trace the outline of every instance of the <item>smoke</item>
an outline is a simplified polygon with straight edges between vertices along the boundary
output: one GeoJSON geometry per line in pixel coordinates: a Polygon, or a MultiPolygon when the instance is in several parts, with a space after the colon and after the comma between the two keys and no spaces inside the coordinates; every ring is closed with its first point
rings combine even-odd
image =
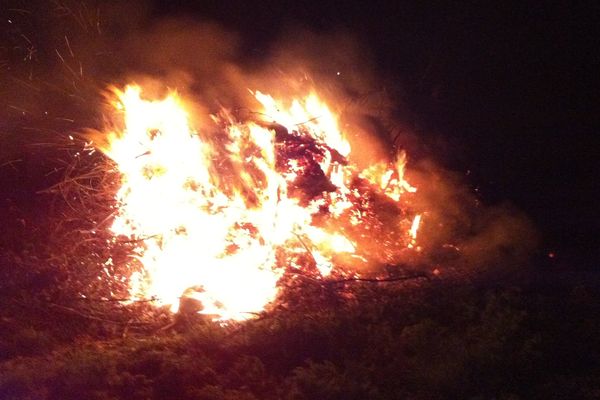
{"type": "MultiPolygon", "coordinates": [[[[518,210],[507,204],[488,206],[477,197],[461,176],[443,168],[432,161],[437,154],[426,154],[414,128],[415,121],[399,84],[379,71],[367,46],[348,32],[315,33],[298,26],[288,28],[265,48],[254,49],[243,36],[211,21],[198,22],[189,18],[155,18],[150,4],[142,2],[115,2],[95,5],[79,2],[39,2],[38,7],[19,5],[12,14],[13,27],[4,33],[7,46],[2,50],[10,68],[2,77],[0,117],[5,125],[0,133],[7,137],[27,126],[62,136],[91,129],[101,129],[104,121],[105,92],[109,85],[121,86],[133,82],[143,85],[147,97],[159,96],[174,88],[194,106],[193,123],[201,127],[207,124],[207,116],[223,107],[241,115],[252,111],[258,106],[248,90],[258,90],[283,98],[315,90],[340,113],[343,129],[347,131],[353,148],[352,159],[360,168],[383,159],[393,159],[399,150],[406,149],[409,155],[407,179],[420,190],[413,210],[424,215],[419,240],[422,251],[406,261],[412,268],[430,268],[451,265],[475,269],[505,263],[518,264],[526,260],[536,245],[537,235],[530,221],[518,210]]],[[[16,157],[14,153],[2,155],[7,159],[16,157]]]]}
{"type": "Polygon", "coordinates": [[[509,272],[524,266],[535,250],[539,242],[539,234],[530,219],[522,212],[508,201],[493,205],[486,204],[476,193],[461,174],[443,168],[430,159],[423,159],[409,167],[406,178],[419,189],[414,207],[423,214],[424,222],[420,230],[419,242],[423,249],[419,262],[426,265],[443,267],[448,266],[462,270],[492,271],[499,268],[509,272]]]}

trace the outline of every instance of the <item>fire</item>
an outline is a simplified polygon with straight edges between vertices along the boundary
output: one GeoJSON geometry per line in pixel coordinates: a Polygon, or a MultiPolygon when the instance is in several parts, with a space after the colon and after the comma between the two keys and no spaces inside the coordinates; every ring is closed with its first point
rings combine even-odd
{"type": "Polygon", "coordinates": [[[278,281],[285,273],[297,273],[322,278],[338,270],[340,274],[360,274],[360,265],[367,260],[391,261],[404,249],[415,246],[421,215],[408,219],[408,212],[398,205],[401,196],[417,191],[403,179],[407,156],[402,152],[394,164],[380,162],[361,172],[351,164],[351,147],[339,126],[338,117],[315,93],[289,102],[280,101],[258,91],[252,92],[263,119],[240,120],[226,110],[212,117],[214,127],[191,127],[187,106],[175,92],[160,100],[142,100],[140,86],[130,86],[116,92],[115,108],[123,128],[108,135],[108,145],[101,149],[113,162],[121,177],[120,187],[116,195],[116,215],[111,228],[113,233],[138,240],[130,285],[132,296],[155,298],[175,312],[184,293],[201,301],[204,308],[201,312],[220,320],[243,320],[264,309],[279,293],[278,281]],[[392,228],[387,238],[376,238],[382,222],[373,204],[394,204],[392,228]]]}
{"type": "Polygon", "coordinates": [[[418,214],[414,217],[411,227],[410,232],[411,241],[409,244],[409,248],[412,248],[416,244],[417,236],[420,225],[421,220],[421,216],[422,215],[418,214]]]}

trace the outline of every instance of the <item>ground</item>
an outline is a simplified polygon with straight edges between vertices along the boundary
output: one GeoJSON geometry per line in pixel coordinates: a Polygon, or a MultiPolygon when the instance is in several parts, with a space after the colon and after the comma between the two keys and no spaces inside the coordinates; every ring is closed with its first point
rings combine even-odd
{"type": "Polygon", "coordinates": [[[458,284],[440,279],[416,283],[390,284],[355,283],[343,290],[312,286],[296,288],[296,295],[273,310],[247,322],[221,325],[201,317],[165,330],[165,322],[158,314],[146,318],[146,325],[115,323],[49,307],[43,299],[3,295],[0,377],[0,391],[5,399],[171,399],[434,399],[459,398],[482,399],[594,399],[600,397],[600,323],[598,319],[600,292],[597,283],[572,280],[564,284],[556,274],[542,283],[537,275],[519,283],[481,281],[458,284]]]}

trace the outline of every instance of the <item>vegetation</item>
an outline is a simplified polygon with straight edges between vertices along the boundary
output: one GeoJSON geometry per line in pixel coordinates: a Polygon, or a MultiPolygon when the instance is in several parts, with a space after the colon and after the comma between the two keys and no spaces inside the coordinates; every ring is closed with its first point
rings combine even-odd
{"type": "MultiPolygon", "coordinates": [[[[70,225],[67,211],[56,208],[46,214],[64,216],[60,221],[33,218],[34,212],[20,208],[9,210],[0,239],[0,302],[0,399],[428,399],[594,399],[600,397],[600,285],[592,280],[576,284],[546,277],[555,274],[539,265],[515,280],[515,269],[500,265],[494,268],[510,270],[511,282],[490,270],[477,276],[444,271],[430,278],[380,283],[358,282],[330,285],[304,279],[286,283],[286,290],[276,307],[250,321],[222,326],[197,315],[177,319],[147,302],[125,305],[112,299],[121,295],[123,287],[110,279],[98,280],[99,264],[109,256],[127,252],[116,244],[100,255],[98,243],[108,239],[91,232],[80,219],[76,229],[70,225]]],[[[118,259],[110,268],[112,276],[120,276],[118,259]]]]}
{"type": "MultiPolygon", "coordinates": [[[[524,282],[519,286],[450,283],[442,278],[429,281],[378,284],[357,282],[340,289],[307,282],[295,287],[276,308],[246,323],[221,326],[198,316],[163,330],[169,317],[147,305],[102,309],[104,318],[112,312],[113,320],[97,317],[100,309],[88,304],[57,309],[55,300],[31,292],[31,286],[20,291],[2,291],[3,310],[0,322],[0,392],[3,399],[399,399],[467,398],[472,399],[551,399],[598,398],[600,394],[600,319],[600,292],[594,286],[542,285],[524,282]]],[[[51,292],[58,279],[37,282],[37,293],[51,292]]]]}

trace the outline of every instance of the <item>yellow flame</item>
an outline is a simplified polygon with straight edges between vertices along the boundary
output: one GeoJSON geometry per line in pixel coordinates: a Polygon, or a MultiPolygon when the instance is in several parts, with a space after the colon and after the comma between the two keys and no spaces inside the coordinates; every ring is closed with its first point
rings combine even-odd
{"type": "Polygon", "coordinates": [[[293,100],[289,108],[286,108],[283,103],[275,100],[269,95],[256,91],[255,96],[258,101],[263,105],[265,114],[269,116],[272,120],[284,126],[290,130],[294,130],[297,126],[302,125],[314,138],[323,142],[344,156],[348,156],[351,149],[349,142],[343,136],[338,126],[337,119],[325,103],[321,102],[316,94],[312,93],[305,98],[304,101],[297,100],[293,100]]]}
{"type": "Polygon", "coordinates": [[[415,216],[411,226],[410,233],[412,239],[416,240],[417,238],[418,230],[420,225],[421,219],[421,215],[419,214],[415,216]]]}
{"type": "MultiPolygon", "coordinates": [[[[307,203],[289,193],[299,176],[305,172],[306,166],[296,159],[285,160],[283,167],[278,164],[276,137],[267,123],[236,121],[227,114],[213,118],[226,123],[225,138],[215,139],[191,128],[185,103],[174,92],[164,99],[152,101],[141,99],[141,87],[129,86],[116,93],[115,109],[123,114],[124,130],[109,134],[109,145],[102,150],[114,161],[122,179],[116,198],[118,211],[111,230],[116,234],[140,239],[141,245],[136,250],[136,257],[143,267],[130,278],[132,295],[154,297],[175,312],[184,293],[202,302],[202,312],[223,320],[248,318],[274,300],[278,292],[277,283],[286,268],[277,261],[279,249],[283,248],[292,254],[309,253],[320,275],[326,276],[335,268],[334,255],[346,253],[362,260],[363,255],[355,255],[357,244],[340,232],[331,231],[335,226],[315,223],[315,216],[328,212],[333,221],[348,213],[351,227],[363,224],[362,213],[354,203],[362,196],[349,185],[356,176],[353,167],[341,163],[336,157],[350,155],[350,145],[339,128],[336,115],[313,93],[301,100],[294,100],[288,106],[257,90],[255,97],[263,107],[262,113],[291,133],[309,135],[319,146],[321,157],[316,161],[334,189],[309,199],[307,203]]],[[[402,193],[416,190],[404,180],[405,154],[400,154],[395,168],[381,162],[359,174],[392,199],[397,201],[402,193]]],[[[421,216],[417,215],[408,234],[414,243],[421,216]]],[[[289,260],[290,266],[299,265],[295,260],[289,260]]]]}
{"type": "MultiPolygon", "coordinates": [[[[418,231],[421,223],[421,216],[422,215],[418,214],[414,217],[409,233],[410,233],[411,240],[409,244],[408,245],[409,248],[414,248],[416,244],[418,231]]],[[[416,250],[420,250],[419,246],[416,250]]]]}

